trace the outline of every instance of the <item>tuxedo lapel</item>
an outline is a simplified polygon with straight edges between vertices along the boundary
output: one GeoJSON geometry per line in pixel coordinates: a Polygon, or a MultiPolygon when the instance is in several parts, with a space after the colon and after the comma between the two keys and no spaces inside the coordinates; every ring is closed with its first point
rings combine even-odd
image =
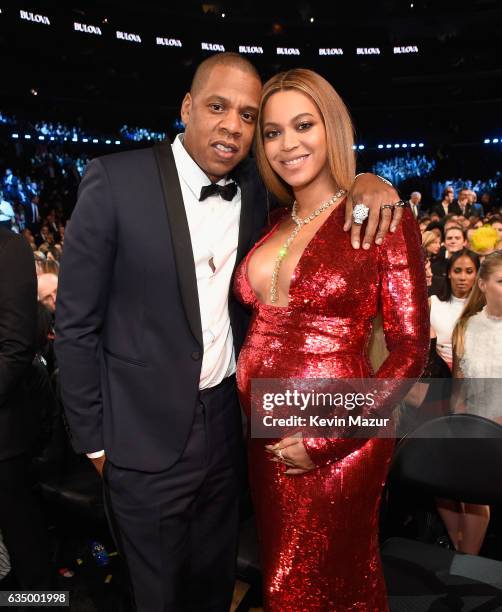
{"type": "Polygon", "coordinates": [[[180,291],[189,325],[195,338],[202,348],[203,344],[201,321],[195,267],[189,229],[178,175],[170,142],[154,146],[154,152],[157,161],[163,189],[164,202],[168,218],[178,276],[180,291]]]}
{"type": "Polygon", "coordinates": [[[253,183],[245,167],[236,171],[234,176],[239,184],[241,191],[241,209],[239,225],[238,245],[236,259],[236,265],[238,265],[249,249],[251,240],[253,233],[253,220],[254,194],[253,183]]]}

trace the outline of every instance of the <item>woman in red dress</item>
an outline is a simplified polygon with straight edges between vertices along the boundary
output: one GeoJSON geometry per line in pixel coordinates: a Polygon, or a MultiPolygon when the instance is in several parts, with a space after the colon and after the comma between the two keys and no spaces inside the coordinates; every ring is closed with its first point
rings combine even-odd
{"type": "MultiPolygon", "coordinates": [[[[425,366],[429,341],[427,298],[418,227],[408,209],[395,233],[389,234],[384,245],[353,251],[348,234],[344,232],[344,194],[354,179],[353,130],[347,110],[332,86],[320,76],[308,70],[296,69],[273,77],[265,86],[258,121],[256,151],[258,165],[269,190],[290,206],[262,240],[256,244],[236,272],[235,287],[238,297],[254,311],[249,331],[239,359],[237,373],[240,398],[249,418],[251,379],[384,378],[387,404],[402,397],[403,379],[419,377],[425,366]],[[389,355],[378,370],[373,373],[366,352],[372,321],[380,308],[389,355]]],[[[393,447],[393,439],[323,438],[303,435],[274,440],[249,438],[249,463],[251,487],[255,506],[263,569],[265,610],[277,612],[324,611],[383,612],[388,609],[378,547],[378,507],[393,447]]]]}

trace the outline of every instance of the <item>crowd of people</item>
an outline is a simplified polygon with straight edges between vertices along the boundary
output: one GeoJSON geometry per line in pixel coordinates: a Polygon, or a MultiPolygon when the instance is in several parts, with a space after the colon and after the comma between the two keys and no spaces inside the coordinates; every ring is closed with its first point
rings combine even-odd
{"type": "MultiPolygon", "coordinates": [[[[340,97],[320,75],[300,69],[273,77],[263,88],[256,70],[242,57],[225,54],[206,61],[196,74],[192,91],[182,102],[185,135],[155,151],[136,151],[91,163],[81,185],[79,203],[69,222],[63,202],[74,197],[81,173],[74,157],[41,149],[23,177],[6,167],[2,180],[0,239],[9,245],[8,229],[17,233],[15,244],[37,296],[41,341],[33,350],[49,376],[60,366],[62,395],[75,449],[87,455],[105,481],[108,507],[123,537],[120,551],[129,564],[136,605],[143,610],[178,607],[180,584],[204,585],[208,593],[186,588],[182,594],[208,609],[228,610],[233,586],[233,563],[237,544],[242,432],[238,399],[248,415],[252,414],[251,379],[377,376],[387,382],[383,407],[393,407],[404,382],[428,371],[447,377],[491,377],[502,374],[502,290],[502,218],[498,202],[469,188],[445,188],[441,201],[424,211],[419,192],[410,193],[408,206],[380,176],[356,177],[350,118],[340,97]],[[217,81],[228,87],[236,108],[261,108],[256,160],[269,193],[293,204],[256,244],[267,214],[264,186],[241,165],[255,136],[250,112],[223,114],[200,103],[217,81]],[[377,248],[359,249],[343,233],[345,208],[354,197],[353,226],[361,226],[372,210],[389,221],[392,208],[392,232],[376,239],[377,248]],[[374,372],[362,357],[380,304],[389,352],[374,372]],[[205,136],[229,132],[237,121],[243,137],[241,147],[205,136]],[[176,209],[176,197],[169,191],[177,172],[188,217],[176,209]],[[237,249],[242,259],[235,273],[235,298],[228,298],[237,249]],[[58,364],[50,360],[47,346],[56,336],[58,364]],[[424,264],[429,292],[430,329],[422,270],[424,264]],[[163,207],[149,206],[165,197],[169,224],[163,207]],[[236,367],[232,333],[241,351],[236,367]],[[378,195],[359,203],[366,190],[378,195]],[[427,364],[428,334],[434,339],[427,364]],[[194,415],[186,417],[191,396],[194,415]],[[238,181],[226,180],[235,168],[238,181]],[[248,309],[254,313],[247,333],[248,309]],[[196,269],[188,268],[193,253],[196,269]]],[[[260,540],[266,610],[294,609],[299,596],[305,609],[388,608],[378,553],[378,508],[395,440],[382,438],[311,438],[285,435],[272,444],[257,437],[249,440],[250,478],[260,540]]],[[[436,500],[454,549],[478,554],[490,519],[487,507],[436,500]]],[[[460,406],[497,421],[489,389],[474,407],[469,394],[458,394],[460,406]]],[[[2,535],[15,560],[25,542],[8,527],[2,535]]],[[[48,588],[47,576],[34,576],[27,570],[19,576],[25,588],[48,588]]],[[[29,536],[44,550],[44,536],[34,522],[29,536]]]]}

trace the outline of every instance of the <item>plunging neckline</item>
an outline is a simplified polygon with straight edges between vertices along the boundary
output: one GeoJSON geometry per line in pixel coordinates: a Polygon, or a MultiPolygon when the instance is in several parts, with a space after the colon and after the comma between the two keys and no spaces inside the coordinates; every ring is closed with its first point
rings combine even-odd
{"type": "Polygon", "coordinates": [[[281,217],[266,235],[253,246],[246,257],[244,265],[244,271],[246,282],[249,287],[254,301],[260,308],[264,308],[282,310],[286,310],[290,308],[291,304],[291,293],[296,281],[298,277],[297,273],[307,252],[331,219],[335,215],[346,198],[346,195],[335,207],[320,226],[307,243],[300,256],[291,274],[287,296],[289,302],[285,305],[277,305],[262,302],[255,291],[249,279],[248,268],[249,261],[255,251],[263,245],[278,229],[280,225],[284,220],[285,216],[281,217]]]}

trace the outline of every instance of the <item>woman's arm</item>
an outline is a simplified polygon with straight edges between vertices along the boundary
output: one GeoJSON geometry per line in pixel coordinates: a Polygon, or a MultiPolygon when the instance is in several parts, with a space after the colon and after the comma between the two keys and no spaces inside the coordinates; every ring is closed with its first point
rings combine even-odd
{"type": "MultiPolygon", "coordinates": [[[[418,227],[410,211],[405,209],[403,220],[395,233],[387,238],[385,248],[378,248],[380,291],[380,298],[384,332],[389,354],[374,376],[379,382],[375,385],[378,390],[374,405],[362,411],[362,417],[389,417],[396,404],[402,400],[415,381],[420,377],[426,366],[429,348],[430,325],[423,257],[421,252],[418,227]]],[[[339,458],[344,451],[352,452],[366,440],[352,437],[359,433],[348,427],[343,433],[349,440],[321,438],[304,438],[304,443],[310,457],[316,465],[323,465],[339,458]]]]}

